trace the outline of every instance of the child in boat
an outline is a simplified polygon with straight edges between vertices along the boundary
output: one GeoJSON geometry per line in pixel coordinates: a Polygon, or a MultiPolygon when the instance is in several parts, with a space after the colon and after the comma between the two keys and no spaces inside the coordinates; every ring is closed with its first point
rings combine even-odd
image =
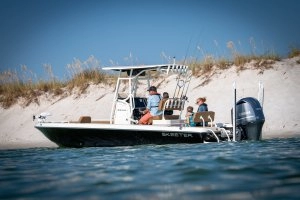
{"type": "MultiPolygon", "coordinates": [[[[165,100],[169,99],[169,95],[168,92],[164,92],[163,95],[163,100],[165,100]]],[[[164,113],[164,115],[172,115],[173,114],[173,110],[165,110],[164,113]]]]}
{"type": "Polygon", "coordinates": [[[192,127],[196,126],[196,125],[193,119],[194,115],[193,108],[192,106],[188,106],[187,108],[187,112],[185,118],[186,116],[186,120],[185,122],[186,126],[188,126],[192,127]]]}

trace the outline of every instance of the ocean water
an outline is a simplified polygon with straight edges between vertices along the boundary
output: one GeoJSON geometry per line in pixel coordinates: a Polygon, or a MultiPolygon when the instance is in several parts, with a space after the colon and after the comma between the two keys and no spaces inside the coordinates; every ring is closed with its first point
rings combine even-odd
{"type": "Polygon", "coordinates": [[[162,145],[147,145],[127,147],[85,148],[80,149],[70,148],[35,148],[12,150],[0,150],[0,199],[131,199],[273,199],[300,199],[300,138],[287,138],[283,139],[272,139],[257,141],[222,143],[162,145]]]}

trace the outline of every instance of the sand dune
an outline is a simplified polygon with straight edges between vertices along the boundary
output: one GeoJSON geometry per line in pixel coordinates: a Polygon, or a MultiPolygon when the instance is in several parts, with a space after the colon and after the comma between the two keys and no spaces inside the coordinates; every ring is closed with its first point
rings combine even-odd
{"type": "MultiPolygon", "coordinates": [[[[300,57],[290,59],[286,59],[272,64],[272,69],[262,71],[253,68],[254,63],[250,63],[246,65],[244,70],[237,72],[235,65],[224,71],[215,71],[206,78],[199,78],[193,77],[191,81],[188,93],[189,102],[186,104],[192,106],[196,109],[195,101],[197,97],[205,96],[210,110],[216,111],[215,122],[230,122],[230,110],[232,106],[232,85],[235,80],[237,91],[237,98],[252,96],[257,98],[259,80],[264,84],[264,100],[263,107],[266,120],[263,130],[263,139],[275,137],[279,137],[300,136],[300,132],[298,129],[300,126],[300,109],[298,108],[297,101],[300,96],[300,65],[299,63],[300,57]]],[[[88,115],[95,119],[106,119],[110,117],[111,103],[114,88],[102,85],[91,85],[88,89],[86,93],[79,96],[75,91],[71,96],[61,97],[53,97],[46,94],[39,98],[39,105],[33,103],[26,107],[22,107],[22,100],[17,104],[8,109],[0,108],[0,148],[48,147],[57,146],[50,141],[34,128],[34,123],[32,119],[32,114],[38,114],[42,112],[47,112],[52,113],[48,120],[57,121],[65,121],[76,120],[82,115],[88,115]]],[[[175,86],[174,76],[170,76],[163,80],[157,80],[152,83],[154,85],[159,85],[158,89],[161,93],[165,91],[169,92],[171,97],[175,86]]],[[[146,86],[139,91],[146,94],[146,86]]]]}

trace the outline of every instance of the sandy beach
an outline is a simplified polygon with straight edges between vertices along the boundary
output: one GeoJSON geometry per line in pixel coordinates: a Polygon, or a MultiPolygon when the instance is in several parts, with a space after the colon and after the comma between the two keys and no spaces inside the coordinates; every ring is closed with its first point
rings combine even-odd
{"type": "MultiPolygon", "coordinates": [[[[297,100],[300,96],[300,71],[299,56],[291,59],[285,59],[272,64],[272,68],[262,71],[254,68],[254,63],[246,64],[245,69],[237,72],[235,65],[224,71],[213,71],[213,73],[208,75],[209,79],[193,77],[191,81],[188,93],[189,102],[185,106],[191,105],[196,109],[195,100],[199,97],[206,96],[209,109],[216,112],[215,122],[230,122],[230,110],[232,106],[232,100],[233,96],[232,87],[234,81],[236,82],[237,92],[237,99],[249,96],[258,98],[258,84],[260,80],[264,86],[264,100],[263,107],[266,120],[263,129],[263,139],[278,137],[283,137],[300,136],[299,126],[300,128],[300,110],[297,104],[297,100]]],[[[20,98],[19,103],[7,109],[0,108],[0,149],[13,148],[46,147],[56,147],[56,145],[47,139],[44,135],[34,128],[34,122],[31,116],[46,112],[50,113],[49,121],[65,121],[76,120],[83,115],[88,115],[95,119],[108,119],[110,115],[111,105],[114,88],[102,84],[98,85],[90,85],[86,92],[80,95],[74,90],[70,96],[64,96],[54,97],[48,94],[45,94],[39,98],[39,105],[33,102],[28,106],[24,106],[20,98]]],[[[158,86],[159,93],[168,92],[172,96],[175,86],[174,76],[170,76],[162,80],[156,80],[152,84],[158,86]]],[[[146,93],[146,84],[144,88],[140,88],[141,93],[146,93]]]]}

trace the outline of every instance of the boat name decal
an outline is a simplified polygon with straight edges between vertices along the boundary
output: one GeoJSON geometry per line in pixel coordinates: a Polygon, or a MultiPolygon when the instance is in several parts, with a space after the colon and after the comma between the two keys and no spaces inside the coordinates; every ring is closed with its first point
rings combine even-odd
{"type": "Polygon", "coordinates": [[[162,136],[165,137],[185,137],[185,138],[189,137],[193,137],[193,135],[188,133],[184,133],[172,132],[162,132],[162,136]]]}
{"type": "Polygon", "coordinates": [[[128,110],[124,109],[117,109],[117,111],[123,111],[123,112],[128,110]]]}

